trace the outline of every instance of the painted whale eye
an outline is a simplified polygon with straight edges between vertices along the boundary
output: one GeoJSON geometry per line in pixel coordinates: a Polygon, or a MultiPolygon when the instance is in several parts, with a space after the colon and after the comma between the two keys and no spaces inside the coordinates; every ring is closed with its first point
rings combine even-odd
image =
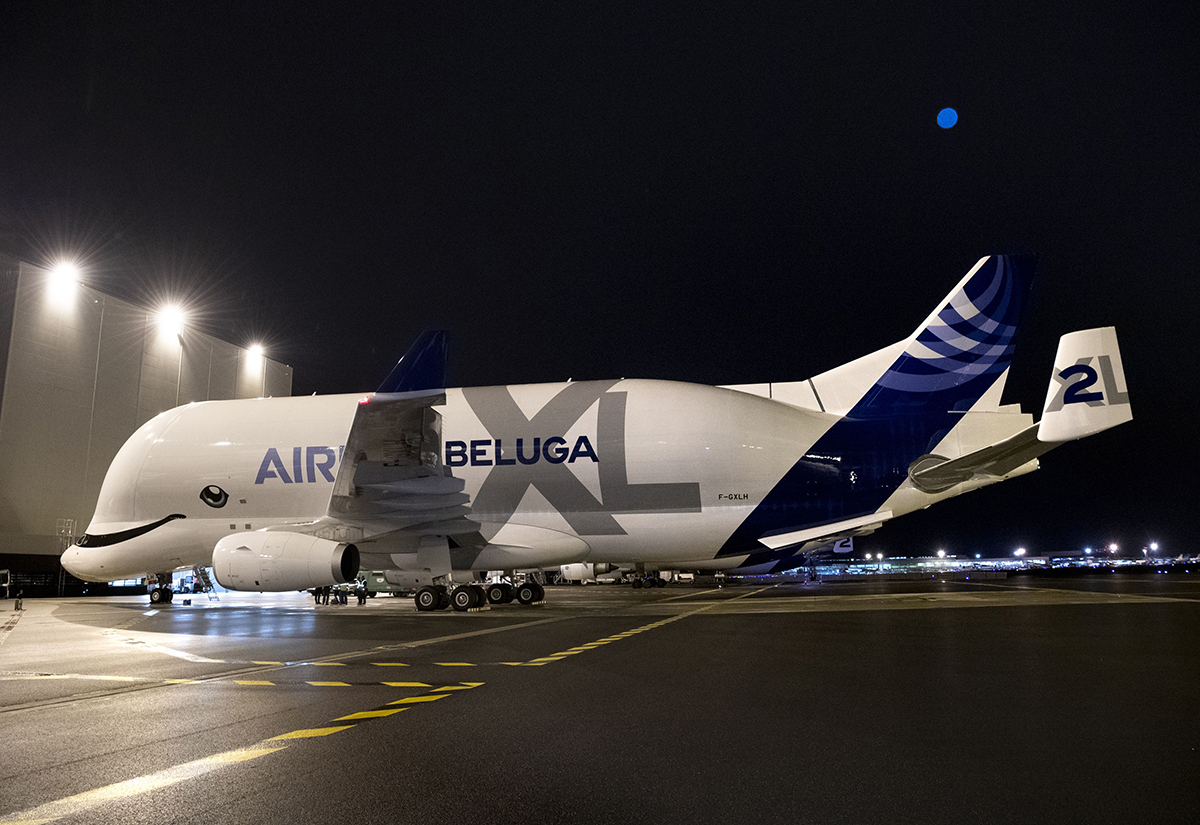
{"type": "Polygon", "coordinates": [[[208,505],[215,508],[221,508],[226,504],[229,498],[228,494],[220,487],[213,485],[209,485],[202,490],[199,496],[202,501],[208,505]]]}

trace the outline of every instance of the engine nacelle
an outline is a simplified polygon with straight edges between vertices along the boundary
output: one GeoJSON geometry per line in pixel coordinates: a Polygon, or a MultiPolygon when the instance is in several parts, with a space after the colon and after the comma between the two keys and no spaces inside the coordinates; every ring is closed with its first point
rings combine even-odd
{"type": "Polygon", "coordinates": [[[580,562],[560,566],[560,572],[563,578],[570,581],[590,581],[615,571],[619,566],[608,563],[592,563],[580,562]]]}
{"type": "Polygon", "coordinates": [[[302,534],[286,532],[250,532],[229,535],[218,542],[213,553],[213,566],[217,582],[229,590],[272,592],[291,591],[344,583],[355,579],[359,570],[359,552],[355,545],[302,534]]]}

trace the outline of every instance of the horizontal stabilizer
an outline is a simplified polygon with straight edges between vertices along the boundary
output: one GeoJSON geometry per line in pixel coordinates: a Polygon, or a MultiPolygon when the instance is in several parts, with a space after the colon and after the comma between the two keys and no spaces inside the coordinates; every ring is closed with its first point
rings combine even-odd
{"type": "Polygon", "coordinates": [[[775,550],[827,537],[856,533],[869,532],[893,517],[891,511],[882,511],[872,514],[842,521],[782,534],[760,537],[759,542],[770,549],[775,550]]]}
{"type": "Polygon", "coordinates": [[[1069,333],[1060,339],[1051,381],[1037,437],[1042,442],[1060,442],[1077,439],[1100,432],[1131,420],[1132,414],[1115,328],[1105,327],[1069,333]]]}
{"type": "Polygon", "coordinates": [[[909,473],[915,487],[927,493],[941,492],[955,485],[969,480],[979,473],[999,477],[1006,475],[1051,449],[1054,445],[1041,442],[1038,437],[1039,425],[1035,424],[1002,441],[953,459],[943,459],[937,456],[927,456],[915,462],[909,473]]]}

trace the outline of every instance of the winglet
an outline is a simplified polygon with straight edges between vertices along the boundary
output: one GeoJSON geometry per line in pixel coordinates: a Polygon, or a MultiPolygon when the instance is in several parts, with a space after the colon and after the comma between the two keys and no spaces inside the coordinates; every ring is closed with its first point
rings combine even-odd
{"type": "Polygon", "coordinates": [[[395,393],[439,389],[444,389],[446,385],[446,367],[447,355],[446,330],[435,330],[422,333],[395,366],[377,391],[383,393],[395,393]]]}

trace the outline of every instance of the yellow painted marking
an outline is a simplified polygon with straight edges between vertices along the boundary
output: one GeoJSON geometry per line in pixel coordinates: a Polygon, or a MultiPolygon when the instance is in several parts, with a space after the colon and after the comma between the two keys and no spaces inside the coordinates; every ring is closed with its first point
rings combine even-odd
{"type": "Polygon", "coordinates": [[[476,666],[472,663],[458,662],[435,662],[434,664],[438,666],[449,667],[461,667],[476,666]]]}
{"type": "Polygon", "coordinates": [[[432,695],[425,695],[405,698],[388,703],[389,705],[422,703],[435,701],[442,698],[446,698],[446,694],[436,694],[432,695]]]}
{"type": "Polygon", "coordinates": [[[309,663],[313,666],[348,666],[343,662],[315,662],[309,663]]]}
{"type": "Polygon", "coordinates": [[[235,680],[235,684],[246,686],[272,686],[275,684],[270,681],[242,680],[235,680]]]}
{"type": "Polygon", "coordinates": [[[348,725],[344,726],[333,726],[329,727],[298,730],[264,740],[268,742],[280,740],[300,739],[326,736],[354,727],[354,725],[348,725]]]}
{"type": "Polygon", "coordinates": [[[428,684],[419,682],[382,682],[383,685],[394,687],[431,687],[428,684]]]}
{"type": "Polygon", "coordinates": [[[350,684],[348,683],[337,681],[308,681],[307,684],[314,686],[350,686],[350,684]]]}
{"type": "Polygon", "coordinates": [[[525,664],[524,662],[501,662],[500,664],[511,666],[521,666],[525,664]]]}
{"type": "Polygon", "coordinates": [[[543,661],[532,661],[524,663],[523,662],[524,666],[543,666],[549,662],[543,661]]]}
{"type": "Polygon", "coordinates": [[[253,661],[252,664],[263,665],[281,665],[284,663],[280,661],[253,661]]]}
{"type": "Polygon", "coordinates": [[[269,747],[264,747],[259,744],[248,748],[240,749],[219,754],[198,761],[216,765],[225,764],[231,764],[243,762],[285,749],[287,746],[269,747]]]}
{"type": "Polygon", "coordinates": [[[410,666],[406,663],[387,662],[374,662],[370,664],[376,666],[387,667],[410,666]]]}
{"type": "Polygon", "coordinates": [[[198,680],[186,679],[166,679],[165,682],[175,684],[183,684],[196,683],[198,680]]]}
{"type": "Polygon", "coordinates": [[[564,657],[572,655],[577,655],[584,651],[578,650],[571,649],[573,650],[564,651],[554,654],[554,656],[559,657],[564,657]]]}
{"type": "Polygon", "coordinates": [[[83,816],[91,809],[110,801],[148,793],[207,773],[224,765],[248,761],[286,748],[286,746],[266,746],[261,743],[250,747],[229,751],[183,764],[161,771],[70,796],[0,818],[0,823],[11,825],[18,823],[46,823],[68,817],[99,819],[83,816]]]}
{"type": "Polygon", "coordinates": [[[484,683],[465,683],[457,686],[445,686],[434,689],[431,693],[446,692],[468,690],[472,689],[483,684],[484,683]]]}
{"type": "Polygon", "coordinates": [[[334,721],[342,721],[364,719],[384,717],[392,715],[410,709],[401,707],[403,708],[385,709],[367,711],[355,713],[335,719],[334,721]]]}

